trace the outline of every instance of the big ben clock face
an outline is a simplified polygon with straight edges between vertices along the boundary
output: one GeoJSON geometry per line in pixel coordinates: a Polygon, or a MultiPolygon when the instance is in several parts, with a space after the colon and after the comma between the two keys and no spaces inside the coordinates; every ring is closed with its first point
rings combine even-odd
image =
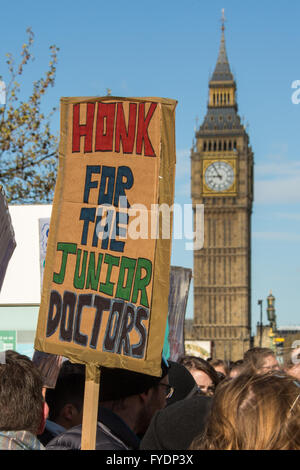
{"type": "Polygon", "coordinates": [[[205,182],[207,187],[212,190],[218,192],[222,192],[228,190],[232,185],[234,181],[234,171],[232,166],[228,163],[224,161],[216,161],[207,166],[205,173],[205,182]]]}

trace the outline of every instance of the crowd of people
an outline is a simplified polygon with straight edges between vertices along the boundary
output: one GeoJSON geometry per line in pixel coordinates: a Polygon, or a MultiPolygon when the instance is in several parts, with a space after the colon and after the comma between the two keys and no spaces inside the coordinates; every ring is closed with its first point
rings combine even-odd
{"type": "MultiPolygon", "coordinates": [[[[233,363],[214,359],[205,360],[195,356],[184,356],[175,362],[161,358],[162,376],[156,377],[123,369],[101,368],[101,376],[95,450],[300,450],[300,350],[294,351],[290,361],[283,366],[279,364],[273,350],[266,348],[252,348],[247,351],[242,359],[233,363]]],[[[23,450],[80,450],[81,446],[85,380],[85,366],[64,359],[54,388],[45,388],[42,373],[30,359],[13,351],[5,351],[0,359],[0,449],[23,450]]]]}

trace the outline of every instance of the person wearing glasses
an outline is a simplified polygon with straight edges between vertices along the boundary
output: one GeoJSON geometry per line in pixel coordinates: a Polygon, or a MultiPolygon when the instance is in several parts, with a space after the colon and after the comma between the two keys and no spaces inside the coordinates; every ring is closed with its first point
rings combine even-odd
{"type": "MultiPolygon", "coordinates": [[[[95,450],[137,450],[154,414],[159,410],[166,406],[167,400],[173,393],[173,389],[168,380],[169,365],[163,358],[161,364],[162,373],[161,377],[156,377],[123,369],[101,367],[98,418],[95,450]]],[[[80,450],[82,425],[78,425],[61,434],[50,441],[46,446],[46,450],[80,450]]]]}
{"type": "Polygon", "coordinates": [[[260,347],[254,347],[245,352],[243,360],[244,367],[243,370],[244,373],[253,374],[264,374],[271,371],[279,371],[280,367],[275,355],[272,349],[260,347]]]}
{"type": "Polygon", "coordinates": [[[210,412],[207,419],[204,432],[193,441],[190,450],[300,450],[300,384],[291,377],[277,371],[264,374],[250,375],[242,374],[233,379],[226,379],[220,383],[213,398],[210,412]]]}
{"type": "Polygon", "coordinates": [[[203,394],[199,389],[195,380],[192,375],[185,366],[176,362],[169,360],[170,369],[168,374],[170,383],[174,389],[172,396],[167,401],[167,406],[156,413],[152,419],[148,428],[140,443],[140,450],[187,450],[194,438],[203,430],[206,416],[210,406],[212,398],[203,394]]]}

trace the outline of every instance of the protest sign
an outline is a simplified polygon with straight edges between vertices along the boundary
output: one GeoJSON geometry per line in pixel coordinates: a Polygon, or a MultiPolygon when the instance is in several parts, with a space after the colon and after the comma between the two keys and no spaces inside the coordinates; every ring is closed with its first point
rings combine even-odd
{"type": "Polygon", "coordinates": [[[169,310],[168,316],[169,328],[168,343],[169,341],[170,354],[169,359],[176,362],[179,358],[185,354],[184,337],[184,325],[189,289],[192,276],[192,269],[175,266],[171,266],[170,275],[170,289],[168,302],[169,310]]]}
{"type": "Polygon", "coordinates": [[[46,388],[55,388],[55,387],[59,374],[63,360],[63,356],[56,355],[38,351],[36,350],[33,355],[32,361],[35,365],[40,371],[43,377],[43,386],[46,388]]]}
{"type": "Polygon", "coordinates": [[[0,292],[2,287],[2,286],[9,262],[14,251],[16,247],[15,234],[12,226],[11,219],[8,208],[4,192],[0,185],[0,292]]]}
{"type": "Polygon", "coordinates": [[[50,218],[40,218],[39,221],[39,235],[40,257],[40,272],[41,292],[42,290],[43,279],[44,271],[46,254],[49,231],[50,223],[50,218]]]}
{"type": "Polygon", "coordinates": [[[212,342],[210,341],[187,340],[186,340],[185,343],[185,354],[188,355],[199,357],[203,359],[207,359],[212,356],[212,342]]]}
{"type": "Polygon", "coordinates": [[[59,168],[51,219],[46,257],[42,295],[35,344],[35,350],[67,357],[74,362],[122,368],[159,376],[168,306],[171,237],[161,237],[163,219],[159,216],[158,236],[153,236],[152,217],[157,215],[157,204],[172,207],[174,196],[175,160],[175,100],[156,98],[119,98],[107,96],[100,98],[61,98],[61,128],[59,168]]]}
{"type": "Polygon", "coordinates": [[[16,331],[14,330],[0,330],[0,352],[2,352],[8,350],[16,350],[17,342],[16,335],[16,331]]]}

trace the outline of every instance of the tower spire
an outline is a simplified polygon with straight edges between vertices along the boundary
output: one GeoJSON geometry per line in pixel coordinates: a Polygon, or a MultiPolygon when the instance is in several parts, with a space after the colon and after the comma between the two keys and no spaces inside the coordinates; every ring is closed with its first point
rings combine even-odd
{"type": "Polygon", "coordinates": [[[225,21],[226,21],[224,8],[222,9],[221,26],[221,40],[220,44],[219,53],[216,66],[212,76],[211,81],[232,81],[233,77],[230,68],[226,50],[225,41],[225,33],[224,35],[225,27],[225,21]]]}
{"type": "Polygon", "coordinates": [[[221,21],[222,23],[221,29],[223,33],[225,29],[225,20],[226,22],[225,14],[225,10],[223,7],[221,11],[222,13],[221,21]]]}
{"type": "Polygon", "coordinates": [[[225,12],[222,8],[221,23],[221,39],[217,62],[214,70],[209,81],[208,110],[203,123],[199,128],[199,132],[210,130],[216,130],[233,129],[243,132],[244,128],[241,124],[240,118],[237,113],[236,90],[236,85],[233,74],[231,72],[225,45],[225,12]]]}

